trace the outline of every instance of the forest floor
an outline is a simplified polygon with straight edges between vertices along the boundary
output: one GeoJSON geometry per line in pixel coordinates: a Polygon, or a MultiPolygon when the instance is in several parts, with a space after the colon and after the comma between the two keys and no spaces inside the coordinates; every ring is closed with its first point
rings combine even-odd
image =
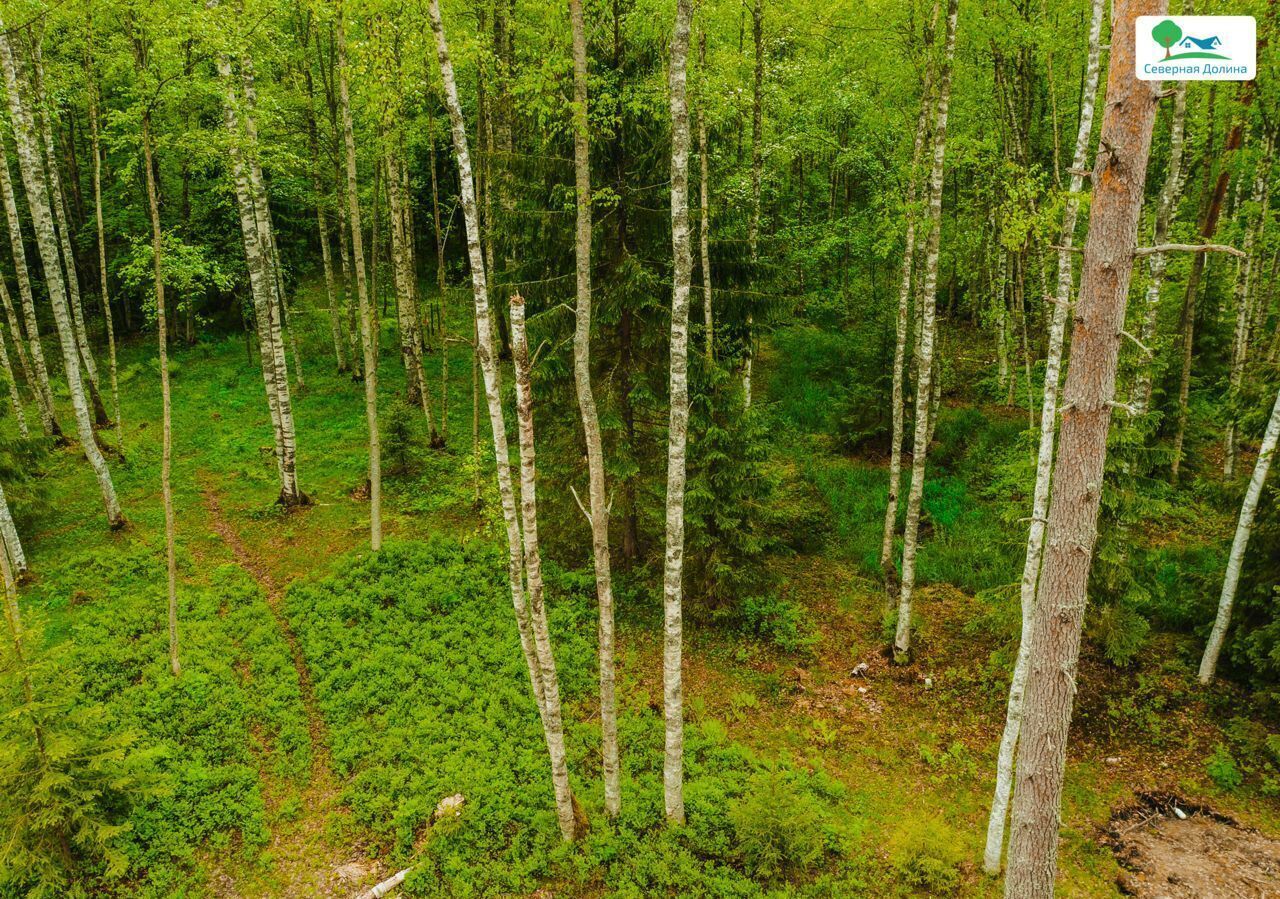
{"type": "MultiPolygon", "coordinates": [[[[895,835],[924,820],[940,827],[959,861],[958,896],[996,896],[1000,889],[979,869],[995,752],[1003,720],[1007,642],[973,623],[990,618],[990,607],[969,590],[934,578],[918,594],[920,623],[912,665],[892,666],[884,657],[883,588],[869,576],[855,534],[880,527],[878,516],[857,511],[878,501],[858,486],[884,479],[880,464],[830,451],[813,457],[810,446],[779,462],[816,482],[842,478],[853,506],[830,512],[837,536],[815,551],[777,560],[782,596],[802,609],[813,635],[809,648],[793,654],[715,627],[686,627],[686,700],[690,722],[718,719],[737,741],[841,780],[862,823],[856,839],[871,862],[882,861],[895,835]],[[865,517],[843,530],[845,517],[865,517]]],[[[353,823],[342,802],[344,781],[330,753],[328,730],[302,651],[281,604],[287,586],[333,572],[335,563],[367,546],[368,505],[352,497],[365,472],[362,393],[323,356],[328,326],[317,318],[303,330],[308,388],[297,398],[300,479],[315,504],[286,514],[274,508],[273,472],[261,379],[236,335],[178,351],[174,384],[175,491],[184,589],[210,583],[214,564],[236,564],[256,582],[297,678],[296,713],[304,717],[308,748],[302,770],[284,774],[270,751],[274,734],[251,731],[268,840],[256,853],[237,853],[235,840],[196,854],[190,896],[352,896],[388,872],[378,844],[353,823]]],[[[1060,893],[1068,897],[1117,897],[1120,881],[1133,876],[1113,853],[1112,816],[1144,793],[1161,792],[1227,815],[1262,834],[1280,834],[1280,805],[1251,788],[1221,790],[1205,772],[1240,695],[1225,685],[1207,701],[1169,661],[1180,650],[1158,634],[1137,664],[1120,670],[1089,649],[1084,655],[1064,798],[1060,893]]],[[[15,510],[29,540],[33,583],[23,602],[44,609],[50,641],[77,638],[78,605],[72,589],[70,556],[107,556],[140,545],[156,553],[163,530],[157,494],[159,397],[150,390],[149,344],[123,349],[127,465],[118,466],[117,480],[131,528],[115,536],[103,529],[88,469],[71,450],[55,454],[41,503],[15,510]]],[[[489,524],[472,510],[470,476],[462,460],[470,448],[470,391],[463,386],[469,364],[461,347],[451,367],[461,380],[450,393],[451,449],[416,480],[391,484],[384,513],[386,535],[410,540],[442,532],[466,537],[488,533],[489,524]]],[[[620,689],[661,697],[659,633],[622,614],[619,628],[620,689]]],[[[921,550],[936,560],[965,557],[963,526],[993,528],[995,524],[963,521],[921,550]]],[[[403,383],[394,372],[379,384],[388,399],[403,383]]],[[[981,502],[972,496],[959,501],[969,515],[981,502]]],[[[1141,851],[1125,844],[1125,866],[1141,851]]]]}

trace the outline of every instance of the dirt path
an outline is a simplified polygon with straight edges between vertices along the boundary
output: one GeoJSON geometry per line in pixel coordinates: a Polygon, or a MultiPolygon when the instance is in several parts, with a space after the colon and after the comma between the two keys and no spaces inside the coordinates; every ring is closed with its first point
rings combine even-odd
{"type": "Polygon", "coordinates": [[[271,861],[266,870],[245,872],[234,878],[223,870],[214,872],[214,895],[231,899],[255,899],[259,897],[321,897],[325,899],[346,899],[377,879],[376,865],[365,860],[358,847],[338,845],[333,835],[335,818],[344,813],[340,802],[341,786],[332,770],[326,725],[316,703],[311,677],[300,646],[283,609],[284,589],[262,559],[251,553],[223,513],[215,490],[207,482],[202,489],[210,530],[220,538],[237,563],[259,584],[280,632],[288,646],[299,681],[302,702],[307,716],[311,750],[311,766],[307,781],[300,791],[295,783],[280,780],[264,769],[260,773],[272,836],[266,851],[271,861]],[[282,814],[287,803],[297,809],[282,814]]]}

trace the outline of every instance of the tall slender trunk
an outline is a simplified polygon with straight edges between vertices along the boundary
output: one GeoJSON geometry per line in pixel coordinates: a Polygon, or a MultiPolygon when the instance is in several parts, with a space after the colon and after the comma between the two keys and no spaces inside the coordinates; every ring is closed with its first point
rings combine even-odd
{"type": "Polygon", "coordinates": [[[1096,539],[1108,433],[1114,399],[1117,367],[1157,100],[1157,84],[1135,79],[1135,31],[1126,25],[1141,14],[1163,14],[1168,0],[1118,0],[1114,8],[1107,96],[1093,178],[1093,194],[1065,386],[1058,457],[1052,472],[1053,497],[1049,511],[1045,555],[1029,648],[1031,663],[1026,682],[1024,719],[1018,748],[1011,839],[1004,895],[1010,899],[1051,899],[1054,892],[1061,795],[1089,573],[1096,539]]]}
{"type": "MultiPolygon", "coordinates": [[[[758,241],[761,212],[761,199],[763,120],[762,95],[764,63],[763,46],[763,0],[754,0],[752,8],[752,29],[754,49],[752,116],[751,204],[748,227],[748,240],[751,263],[754,267],[758,260],[758,241]]],[[[754,310],[748,309],[744,346],[743,389],[745,407],[749,408],[752,401],[752,382],[754,355],[754,310]]]]}
{"type": "MultiPolygon", "coordinates": [[[[506,531],[508,554],[508,578],[519,635],[552,764],[558,818],[563,838],[571,841],[578,833],[573,799],[566,776],[562,778],[558,770],[564,759],[557,761],[557,742],[562,746],[559,700],[554,679],[548,683],[546,661],[555,672],[548,645],[545,656],[540,652],[538,630],[545,628],[545,619],[540,626],[535,622],[541,603],[540,572],[537,583],[539,609],[525,596],[526,542],[522,541],[520,517],[516,505],[504,413],[501,398],[500,369],[495,351],[494,328],[488,296],[488,286],[481,242],[469,148],[454,72],[437,0],[429,0],[428,11],[434,36],[459,176],[460,192],[471,272],[477,330],[476,353],[483,376],[494,447],[496,474],[506,531]]],[[[536,506],[531,505],[533,468],[531,410],[529,406],[529,455],[525,455],[522,434],[522,469],[528,466],[530,495],[525,502],[526,515],[536,515],[536,506]]],[[[521,406],[530,402],[526,384],[521,389],[521,406]]],[[[536,585],[531,573],[529,599],[536,585]]],[[[532,537],[536,548],[536,529],[532,537]]]]}
{"type": "Polygon", "coordinates": [[[569,781],[565,752],[562,715],[558,679],[546,617],[537,520],[535,459],[531,363],[526,334],[523,297],[517,294],[512,297],[510,306],[520,466],[521,519],[529,620],[542,683],[544,731],[550,758],[559,825],[564,839],[573,839],[582,835],[578,828],[576,804],[569,781]]]}
{"type": "MultiPolygon", "coordinates": [[[[336,290],[328,221],[325,209],[325,191],[321,169],[321,156],[315,112],[314,86],[310,67],[308,63],[304,67],[304,80],[307,97],[307,126],[308,148],[311,155],[311,172],[318,232],[329,312],[329,316],[337,370],[339,374],[348,372],[346,353],[346,339],[343,333],[342,316],[336,290]]],[[[303,39],[304,46],[310,42],[303,39]]]]}
{"type": "Polygon", "coordinates": [[[377,347],[372,318],[372,308],[366,275],[358,192],[355,142],[349,90],[349,67],[346,50],[344,3],[339,0],[337,7],[336,45],[338,58],[340,107],[346,162],[347,197],[359,307],[364,369],[365,403],[369,445],[369,479],[371,547],[375,552],[381,548],[381,475],[377,399],[377,347]]]}
{"type": "MultiPolygon", "coordinates": [[[[1177,485],[1180,473],[1188,414],[1189,389],[1193,357],[1197,295],[1207,261],[1204,252],[1193,255],[1191,270],[1187,278],[1182,317],[1181,369],[1173,453],[1170,472],[1171,483],[1177,485]]],[[[1245,120],[1254,95],[1253,82],[1243,82],[1234,123],[1216,160],[1217,177],[1207,197],[1207,203],[1200,224],[1200,239],[1207,244],[1215,234],[1231,177],[1232,162],[1243,141],[1245,120]]],[[[1206,159],[1207,171],[1214,171],[1206,159]]]]}
{"type": "MultiPolygon", "coordinates": [[[[0,361],[7,384],[10,396],[11,404],[20,436],[25,439],[29,436],[29,430],[16,379],[2,335],[0,335],[0,361]]],[[[7,289],[0,280],[0,290],[7,294],[7,289]]]]}
{"type": "Polygon", "coordinates": [[[905,521],[901,587],[894,647],[894,660],[905,663],[910,653],[910,622],[914,586],[920,512],[923,494],[926,456],[931,430],[931,398],[933,386],[937,279],[941,234],[942,195],[946,139],[958,5],[958,0],[948,0],[944,55],[940,70],[938,95],[933,132],[933,155],[928,192],[929,209],[928,234],[925,247],[924,278],[917,296],[921,322],[918,358],[912,469],[905,521]]]}
{"type": "MultiPolygon", "coordinates": [[[[16,61],[9,33],[0,33],[0,62],[3,67],[11,119],[17,145],[19,163],[31,211],[34,229],[45,272],[47,287],[61,346],[69,389],[83,451],[97,479],[102,496],[109,526],[115,529],[123,526],[124,520],[107,463],[97,445],[80,371],[80,362],[60,268],[61,264],[48,191],[40,159],[38,139],[30,111],[22,98],[16,61]]],[[[33,308],[27,325],[35,348],[34,312],[33,308]]],[[[6,27],[0,21],[0,32],[6,27]]]]}
{"type": "Polygon", "coordinates": [[[247,158],[253,151],[253,144],[245,128],[236,83],[229,58],[225,54],[218,57],[217,67],[224,89],[224,121],[229,137],[229,154],[259,338],[259,347],[268,406],[272,418],[274,446],[281,487],[278,500],[282,505],[291,506],[305,503],[306,499],[298,487],[296,472],[296,439],[279,318],[280,313],[273,284],[269,248],[265,243],[251,183],[251,165],[247,158]]]}
{"type": "Polygon", "coordinates": [[[904,426],[904,387],[906,344],[910,314],[912,280],[916,249],[916,228],[920,170],[929,129],[933,72],[932,51],[935,24],[940,8],[940,0],[935,0],[931,19],[925,31],[924,48],[926,59],[921,98],[911,158],[905,212],[905,235],[895,327],[895,344],[892,378],[892,423],[888,493],[882,537],[880,564],[885,579],[886,601],[890,606],[898,591],[898,574],[893,553],[899,504],[904,426]]]}
{"type": "Polygon", "coordinates": [[[32,368],[35,378],[32,388],[36,398],[44,433],[56,439],[62,439],[62,430],[55,416],[53,395],[40,337],[16,198],[8,166],[8,155],[0,136],[0,191],[3,195],[9,236],[26,333],[32,368]]]}
{"type": "Polygon", "coordinates": [[[24,550],[6,497],[2,487],[0,487],[0,540],[3,544],[4,553],[15,574],[19,577],[26,572],[28,568],[24,550]]]}
{"type": "Polygon", "coordinates": [[[1229,378],[1229,420],[1225,439],[1224,478],[1234,477],[1238,451],[1238,426],[1234,405],[1238,399],[1249,352],[1253,310],[1251,303],[1255,245],[1259,242],[1269,213],[1268,205],[1269,193],[1267,189],[1272,160],[1273,138],[1268,134],[1264,151],[1259,160],[1251,198],[1251,206],[1258,209],[1258,217],[1255,223],[1247,225],[1243,250],[1245,257],[1240,261],[1234,293],[1236,315],[1229,378]]]}
{"type": "Polygon", "coordinates": [[[1280,394],[1278,394],[1259,451],[1252,476],[1244,498],[1227,566],[1216,617],[1199,667],[1198,676],[1201,684],[1207,684],[1214,678],[1218,660],[1228,629],[1244,557],[1250,537],[1259,501],[1280,434],[1280,394]]]}
{"type": "Polygon", "coordinates": [[[84,374],[95,422],[100,427],[110,423],[101,399],[97,368],[87,336],[77,268],[71,242],[69,217],[67,211],[51,124],[52,112],[45,97],[42,58],[39,39],[33,42],[33,60],[32,83],[34,90],[34,117],[43,145],[49,196],[54,215],[73,332],[84,374]]]}
{"type": "MultiPolygon", "coordinates": [[[[615,686],[613,601],[609,536],[609,507],[606,489],[601,432],[591,380],[590,342],[592,307],[591,255],[592,245],[592,224],[588,103],[588,67],[587,42],[582,0],[569,0],[574,68],[572,117],[574,132],[576,211],[575,255],[577,300],[574,339],[574,376],[587,453],[589,484],[589,519],[592,535],[592,550],[599,610],[598,643],[603,768],[606,815],[612,820],[621,811],[620,774],[615,686]]],[[[516,343],[523,339],[523,326],[516,343]]],[[[522,354],[517,344],[517,359],[522,354]]],[[[512,320],[515,331],[514,306],[512,320]]]]}
{"type": "Polygon", "coordinates": [[[172,672],[176,677],[181,673],[178,632],[178,614],[176,588],[175,521],[171,484],[171,399],[168,366],[167,331],[162,252],[162,234],[157,187],[153,172],[149,108],[144,106],[142,117],[142,135],[145,175],[153,237],[154,285],[156,300],[162,407],[162,450],[161,483],[165,528],[168,604],[169,658],[172,672]]]}
{"type": "Polygon", "coordinates": [[[995,789],[988,825],[983,867],[989,875],[999,873],[1009,799],[1012,790],[1014,753],[1019,737],[1030,652],[1031,632],[1044,547],[1044,536],[1050,498],[1050,479],[1053,465],[1058,407],[1059,376],[1073,284],[1072,252],[1099,84],[1101,31],[1105,2],[1093,0],[1088,39],[1088,59],[1075,148],[1070,169],[1071,177],[1059,238],[1057,282],[1049,332],[1032,511],[1020,589],[1022,620],[1020,640],[1008,698],[1005,727],[999,749],[995,789]]]}
{"type": "Polygon", "coordinates": [[[117,452],[123,457],[123,425],[118,383],[118,366],[114,324],[109,294],[107,263],[101,181],[102,158],[98,122],[98,83],[93,68],[93,34],[91,26],[88,35],[89,50],[86,61],[86,74],[89,90],[89,113],[93,162],[93,181],[97,243],[99,263],[101,309],[103,314],[108,342],[108,358],[116,436],[117,452]]]}
{"type": "Polygon", "coordinates": [[[436,276],[440,307],[441,381],[440,434],[442,444],[447,444],[448,424],[448,385],[449,337],[445,263],[445,240],[442,228],[440,209],[435,136],[431,114],[428,108],[429,161],[432,203],[433,235],[436,258],[436,276]]]}
{"type": "MultiPolygon", "coordinates": [[[[1183,148],[1185,140],[1187,82],[1181,80],[1175,88],[1173,112],[1170,127],[1170,157],[1165,180],[1159,196],[1154,227],[1154,245],[1161,245],[1167,242],[1171,223],[1176,212],[1182,189],[1183,148]]],[[[1138,339],[1143,348],[1144,357],[1140,362],[1132,391],[1130,404],[1134,416],[1143,415],[1150,404],[1153,380],[1154,352],[1152,348],[1156,333],[1160,298],[1167,262],[1165,253],[1152,254],[1149,265],[1150,279],[1146,292],[1145,303],[1138,339]]]]}
{"type": "Polygon", "coordinates": [[[384,154],[387,171],[389,217],[391,228],[393,271],[395,275],[397,312],[402,356],[405,364],[410,398],[421,406],[427,425],[430,443],[434,447],[440,447],[442,442],[435,425],[422,358],[421,326],[416,303],[406,225],[405,205],[407,199],[404,193],[395,148],[384,154]]]}
{"type": "Polygon", "coordinates": [[[14,344],[25,383],[38,399],[39,395],[39,388],[27,354],[25,336],[15,310],[10,292],[3,278],[0,278],[0,295],[11,338],[14,344]]]}
{"type": "Polygon", "coordinates": [[[700,255],[704,313],[704,331],[705,357],[708,364],[714,362],[714,326],[712,296],[712,280],[709,250],[709,151],[706,120],[706,108],[708,100],[706,88],[706,33],[704,28],[700,34],[699,49],[700,77],[697,120],[700,168],[700,212],[699,223],[700,255]]]}
{"type": "MultiPolygon", "coordinates": [[[[683,789],[683,742],[682,613],[687,435],[689,414],[688,369],[688,333],[690,278],[692,263],[688,215],[688,162],[690,142],[687,96],[687,72],[692,14],[692,0],[676,0],[676,19],[670,47],[669,82],[672,131],[671,184],[671,216],[674,265],[670,347],[670,411],[665,531],[663,664],[665,740],[664,763],[664,799],[667,821],[681,826],[685,820],[683,789]]],[[[749,367],[743,382],[749,402],[749,367]]]]}

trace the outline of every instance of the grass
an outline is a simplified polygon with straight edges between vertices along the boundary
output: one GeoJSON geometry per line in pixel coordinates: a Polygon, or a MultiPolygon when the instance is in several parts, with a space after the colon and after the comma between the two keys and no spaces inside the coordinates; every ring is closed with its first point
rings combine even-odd
{"type": "MultiPolygon", "coordinates": [[[[886,485],[881,462],[836,451],[831,437],[802,430],[788,465],[814,486],[830,529],[825,542],[777,564],[782,598],[803,610],[814,634],[793,652],[713,626],[686,629],[689,828],[674,832],[661,827],[661,680],[657,578],[651,569],[619,574],[619,639],[625,815],[615,830],[600,818],[592,589],[589,572],[557,572],[551,597],[576,787],[596,826],[584,846],[568,849],[557,844],[543,749],[504,590],[490,474],[483,470],[484,511],[473,510],[468,352],[452,350],[448,451],[421,453],[414,473],[387,479],[384,520],[388,548],[375,560],[367,551],[368,505],[352,495],[365,475],[363,391],[332,370],[327,323],[303,294],[299,308],[307,389],[296,396],[300,483],[315,505],[286,515],[275,508],[275,470],[261,377],[240,336],[207,339],[174,353],[174,437],[184,675],[175,683],[166,668],[158,435],[159,399],[150,343],[126,344],[122,353],[126,462],[112,467],[130,527],[108,533],[88,468],[73,448],[52,451],[38,480],[13,495],[33,574],[21,601],[52,643],[67,647],[92,700],[157,747],[169,790],[134,814],[130,879],[107,886],[118,896],[204,896],[226,877],[245,896],[281,895],[356,855],[422,866],[410,887],[423,895],[489,895],[548,887],[566,895],[997,896],[1000,886],[978,871],[1009,654],[1006,629],[984,618],[1020,569],[1020,534],[986,493],[982,464],[1026,422],[963,407],[944,413],[924,502],[926,529],[921,551],[920,661],[901,670],[882,664],[878,559],[886,485]],[[431,824],[436,801],[459,790],[468,800],[457,823],[431,824]],[[220,533],[209,496],[244,546],[238,556],[220,533]],[[334,795],[304,794],[321,766],[334,795]],[[859,660],[874,666],[867,680],[848,676],[859,660]],[[761,808],[747,805],[756,794],[783,797],[761,808]],[[773,831],[796,835],[779,846],[773,831]]],[[[1278,807],[1249,783],[1229,794],[1212,784],[1205,765],[1223,741],[1217,717],[1192,691],[1168,691],[1142,675],[1185,684],[1191,674],[1179,659],[1118,672],[1087,649],[1064,797],[1063,893],[1069,896],[1113,896],[1116,863],[1094,838],[1113,808],[1153,781],[1194,790],[1252,825],[1276,828],[1278,807]],[[1145,751],[1155,735],[1166,748],[1167,769],[1145,751]],[[1174,698],[1149,715],[1145,705],[1155,689],[1174,698]]],[[[384,410],[404,384],[387,331],[379,386],[384,410]]],[[[1172,548],[1158,556],[1161,582],[1176,583],[1181,559],[1172,548]]],[[[428,356],[429,377],[438,384],[438,356],[428,356]]]]}

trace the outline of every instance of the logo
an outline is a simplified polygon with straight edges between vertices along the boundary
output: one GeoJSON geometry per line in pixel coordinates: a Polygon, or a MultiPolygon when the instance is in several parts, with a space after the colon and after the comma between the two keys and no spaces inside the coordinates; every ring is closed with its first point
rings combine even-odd
{"type": "Polygon", "coordinates": [[[1252,80],[1256,73],[1256,21],[1250,16],[1140,16],[1136,22],[1136,76],[1142,80],[1252,80]]]}

